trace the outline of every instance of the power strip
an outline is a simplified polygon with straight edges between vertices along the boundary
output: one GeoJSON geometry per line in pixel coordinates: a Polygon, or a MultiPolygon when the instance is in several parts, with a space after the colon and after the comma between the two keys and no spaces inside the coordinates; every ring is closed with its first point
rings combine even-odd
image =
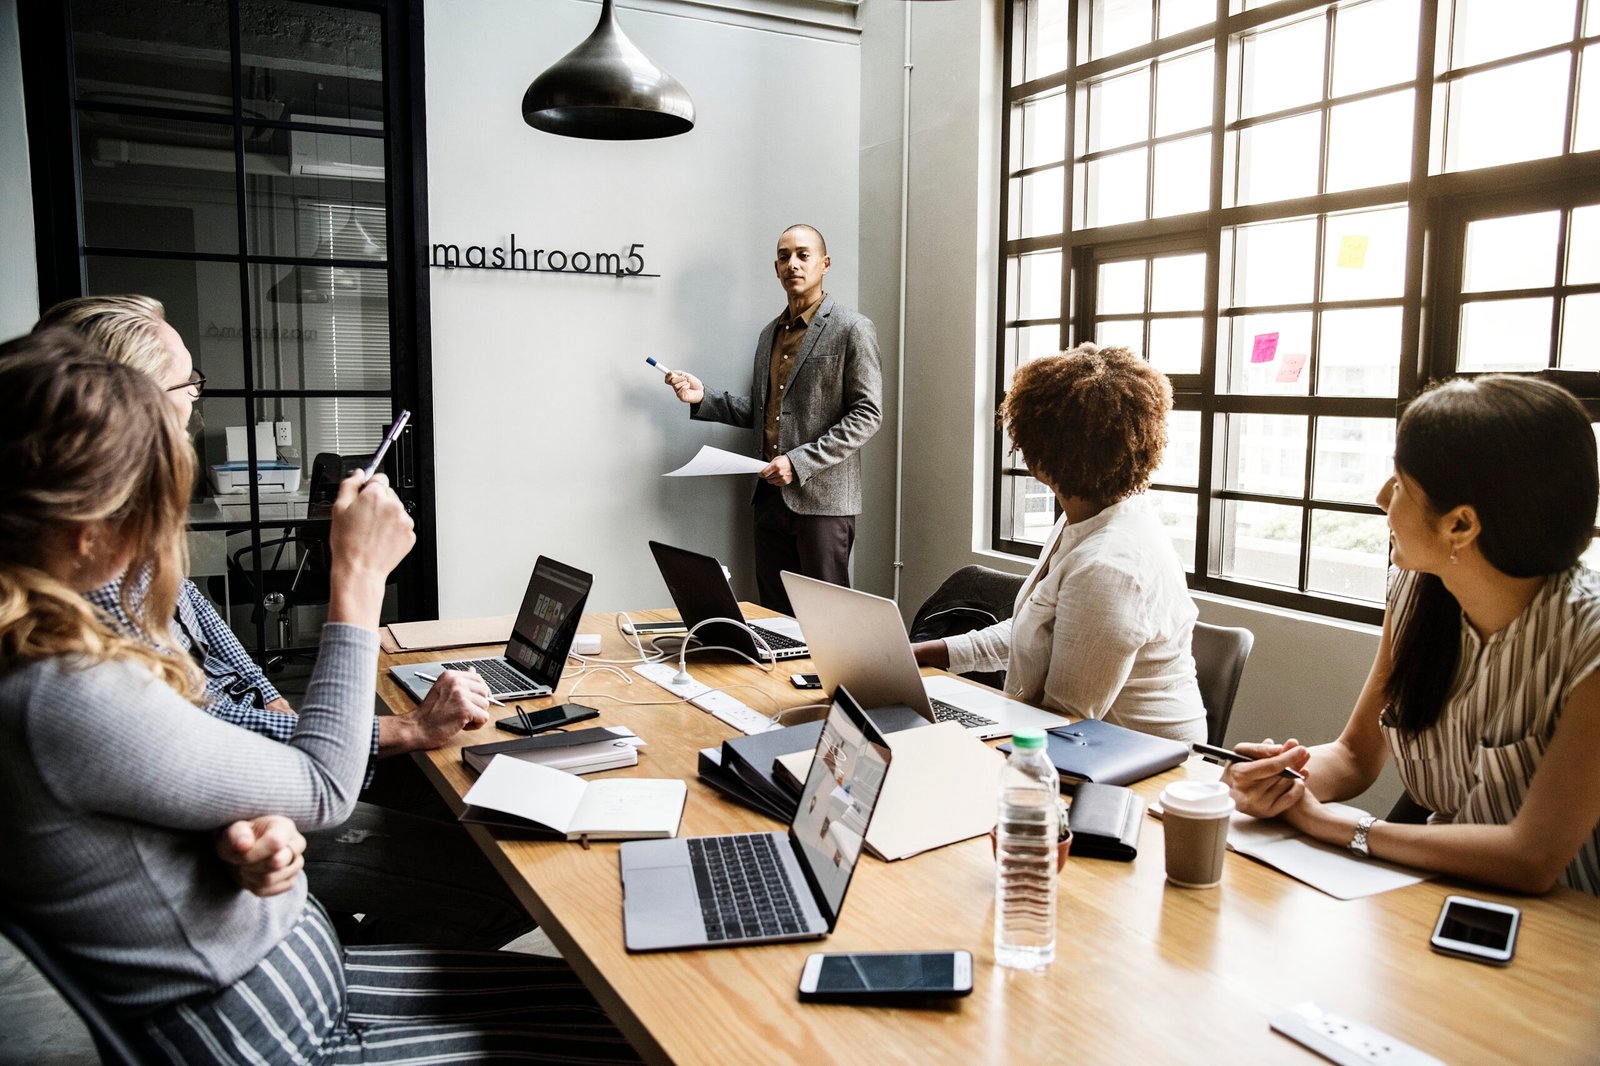
{"type": "Polygon", "coordinates": [[[1340,1066],[1369,1066],[1376,1063],[1385,1066],[1445,1066],[1442,1062],[1411,1046],[1369,1026],[1325,1011],[1314,1003],[1305,1002],[1271,1019],[1270,1027],[1340,1066]]]}
{"type": "Polygon", "coordinates": [[[767,715],[761,714],[722,690],[713,689],[695,680],[680,684],[673,681],[678,672],[676,665],[660,662],[638,664],[632,668],[636,673],[677,697],[686,698],[689,702],[746,735],[761,733],[780,727],[767,715]]]}

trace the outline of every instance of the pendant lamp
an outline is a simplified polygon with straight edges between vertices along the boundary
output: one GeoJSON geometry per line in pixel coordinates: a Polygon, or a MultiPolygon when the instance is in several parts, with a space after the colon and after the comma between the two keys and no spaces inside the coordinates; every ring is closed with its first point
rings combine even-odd
{"type": "Polygon", "coordinates": [[[613,12],[613,0],[604,0],[596,30],[583,42],[534,80],[524,95],[522,106],[524,120],[535,129],[564,136],[606,140],[652,139],[683,134],[694,127],[695,108],[686,90],[676,79],[652,63],[623,33],[613,12]]]}

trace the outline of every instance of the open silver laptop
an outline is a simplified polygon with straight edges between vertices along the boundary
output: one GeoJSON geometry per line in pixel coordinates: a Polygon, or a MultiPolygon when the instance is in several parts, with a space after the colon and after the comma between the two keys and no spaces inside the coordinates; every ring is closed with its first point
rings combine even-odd
{"type": "Polygon", "coordinates": [[[495,697],[505,700],[550,696],[560,679],[592,584],[592,575],[543,556],[538,558],[504,656],[465,660],[443,660],[390,667],[391,676],[419,702],[425,697],[441,670],[477,670],[495,697]]]}
{"type": "Polygon", "coordinates": [[[797,616],[807,634],[811,655],[826,692],[845,686],[867,707],[907,704],[931,721],[958,721],[979,738],[1003,737],[1022,727],[1053,728],[1068,724],[1069,719],[948,676],[922,677],[898,608],[891,600],[784,571],[782,578],[797,616]]]}
{"type": "Polygon", "coordinates": [[[621,846],[620,862],[624,896],[625,944],[629,951],[662,950],[822,938],[835,927],[893,756],[882,734],[845,689],[837,689],[788,833],[775,832],[627,842],[621,846]]]}

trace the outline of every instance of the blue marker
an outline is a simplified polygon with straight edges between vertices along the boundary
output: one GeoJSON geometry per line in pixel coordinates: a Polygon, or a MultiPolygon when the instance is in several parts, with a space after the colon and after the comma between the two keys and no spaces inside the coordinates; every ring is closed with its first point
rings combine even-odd
{"type": "Polygon", "coordinates": [[[647,364],[664,374],[670,374],[674,372],[660,363],[653,357],[646,356],[645,360],[647,364]]]}

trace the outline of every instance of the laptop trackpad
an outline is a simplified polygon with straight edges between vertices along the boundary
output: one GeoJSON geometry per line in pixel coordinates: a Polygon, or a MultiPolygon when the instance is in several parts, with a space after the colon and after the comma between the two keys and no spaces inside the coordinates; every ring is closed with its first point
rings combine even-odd
{"type": "Polygon", "coordinates": [[[637,913],[659,914],[665,912],[689,910],[698,914],[698,894],[692,870],[686,866],[664,866],[636,870],[635,890],[627,899],[628,909],[637,913]]]}

